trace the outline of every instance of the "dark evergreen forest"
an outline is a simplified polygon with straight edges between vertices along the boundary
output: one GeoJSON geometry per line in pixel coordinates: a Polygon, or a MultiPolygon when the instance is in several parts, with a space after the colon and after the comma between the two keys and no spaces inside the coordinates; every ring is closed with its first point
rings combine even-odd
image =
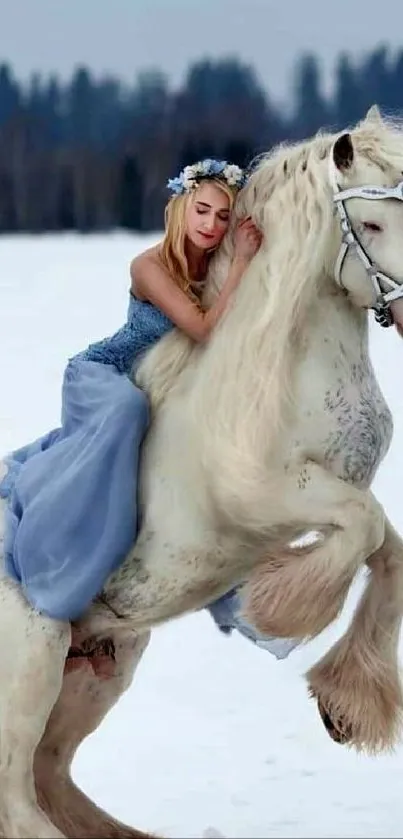
{"type": "Polygon", "coordinates": [[[293,140],[311,136],[320,128],[342,129],[358,120],[374,102],[386,113],[397,114],[403,110],[403,50],[392,58],[385,46],[366,55],[358,64],[349,54],[341,54],[336,62],[331,95],[324,96],[319,60],[312,54],[297,58],[288,102],[282,108],[274,103],[252,68],[233,58],[197,61],[189,68],[181,88],[172,90],[165,76],[157,70],[140,73],[131,87],[114,78],[95,79],[89,69],[81,66],[64,85],[55,77],[44,78],[34,74],[25,87],[14,76],[11,66],[0,64],[0,232],[78,230],[82,232],[118,228],[145,231],[161,228],[167,195],[163,184],[184,165],[206,156],[225,158],[244,167],[254,156],[282,140],[293,140]]]}

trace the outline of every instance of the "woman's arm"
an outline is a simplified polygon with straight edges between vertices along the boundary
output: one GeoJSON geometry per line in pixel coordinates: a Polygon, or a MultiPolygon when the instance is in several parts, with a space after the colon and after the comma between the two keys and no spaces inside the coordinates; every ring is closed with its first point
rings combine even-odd
{"type": "MultiPolygon", "coordinates": [[[[136,257],[132,262],[130,268],[133,294],[137,291],[140,297],[152,303],[163,312],[175,325],[196,342],[204,342],[222,315],[232,294],[238,286],[241,278],[258,247],[258,239],[252,244],[249,227],[249,239],[243,232],[239,238],[240,243],[231,264],[228,276],[221,291],[213,305],[207,312],[201,312],[198,308],[176,284],[166,269],[162,266],[154,252],[147,252],[136,257]]],[[[248,230],[245,225],[244,230],[248,230]]]]}
{"type": "Polygon", "coordinates": [[[226,281],[221,292],[212,307],[205,313],[200,310],[175,283],[168,272],[159,262],[155,255],[143,254],[133,260],[131,267],[132,289],[135,294],[135,288],[142,298],[152,303],[160,310],[178,327],[196,342],[203,342],[208,336],[212,329],[223,313],[231,295],[238,285],[240,279],[246,268],[248,263],[242,260],[233,261],[226,281]]]}

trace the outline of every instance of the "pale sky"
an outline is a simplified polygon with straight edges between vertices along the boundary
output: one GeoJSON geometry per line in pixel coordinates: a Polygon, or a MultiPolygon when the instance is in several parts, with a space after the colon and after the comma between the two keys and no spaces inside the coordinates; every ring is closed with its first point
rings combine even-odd
{"type": "Polygon", "coordinates": [[[336,56],[342,48],[358,57],[380,43],[388,43],[393,51],[403,45],[403,0],[272,0],[0,0],[0,59],[11,62],[18,78],[23,79],[33,70],[49,73],[55,70],[64,79],[77,64],[84,63],[98,76],[109,71],[130,82],[140,70],[156,67],[164,69],[174,86],[180,83],[190,62],[203,57],[234,55],[253,65],[263,85],[279,100],[287,94],[294,58],[303,51],[314,50],[320,57],[328,79],[336,56]]]}

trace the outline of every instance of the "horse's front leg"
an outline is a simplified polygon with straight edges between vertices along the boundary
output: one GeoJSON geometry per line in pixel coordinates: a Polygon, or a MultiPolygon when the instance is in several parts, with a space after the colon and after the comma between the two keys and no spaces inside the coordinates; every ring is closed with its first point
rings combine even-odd
{"type": "Polygon", "coordinates": [[[157,534],[144,531],[123,565],[107,582],[103,594],[106,601],[116,613],[129,619],[131,625],[138,631],[146,630],[168,620],[203,607],[229,590],[245,576],[245,569],[251,562],[246,550],[235,551],[233,539],[211,540],[210,545],[192,544],[178,546],[168,540],[162,542],[157,534]]]}
{"type": "Polygon", "coordinates": [[[398,649],[400,631],[403,613],[403,542],[388,521],[384,544],[367,561],[370,571],[366,587],[349,629],[322,659],[307,674],[310,691],[317,699],[322,718],[329,733],[335,740],[371,752],[376,752],[390,748],[396,744],[400,731],[403,707],[403,698],[399,672],[398,649]]]}
{"type": "Polygon", "coordinates": [[[384,542],[384,511],[371,493],[359,490],[344,482],[314,463],[307,463],[292,475],[280,477],[267,487],[265,499],[266,517],[263,527],[263,501],[258,496],[254,512],[255,522],[259,521],[261,539],[267,534],[267,548],[258,567],[252,571],[243,591],[245,617],[262,633],[278,637],[308,638],[317,635],[337,617],[343,605],[353,579],[359,568],[384,542]],[[303,546],[296,538],[309,531],[316,531],[316,540],[303,546]],[[262,515],[262,525],[257,517],[262,515]]]}

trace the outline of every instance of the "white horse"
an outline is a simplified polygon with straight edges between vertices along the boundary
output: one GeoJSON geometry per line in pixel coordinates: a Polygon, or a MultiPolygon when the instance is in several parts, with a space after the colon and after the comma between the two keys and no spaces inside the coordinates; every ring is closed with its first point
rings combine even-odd
{"type": "MultiPolygon", "coordinates": [[[[242,585],[245,616],[261,632],[304,639],[313,637],[338,616],[355,575],[365,562],[370,570],[365,592],[346,634],[308,674],[309,691],[315,696],[332,736],[373,753],[397,743],[403,700],[398,671],[397,648],[403,609],[403,545],[369,488],[392,439],[392,419],[376,381],[368,353],[368,309],[375,308],[381,318],[390,299],[399,296],[403,282],[403,133],[373,111],[349,134],[319,136],[291,147],[282,146],[260,160],[236,203],[236,215],[250,214],[265,235],[263,246],[253,260],[229,308],[206,346],[194,346],[175,330],[150,352],[137,372],[137,381],[148,390],[155,415],[144,449],[141,470],[142,527],[135,546],[86,616],[74,628],[74,642],[88,654],[107,642],[111,671],[98,675],[89,658],[65,661],[72,643],[71,625],[48,620],[30,608],[17,585],[3,576],[0,582],[0,834],[9,837],[135,837],[143,834],[119,824],[100,810],[72,783],[69,770],[77,745],[95,728],[130,683],[153,626],[207,604],[236,584],[242,585]],[[308,541],[300,538],[309,531],[315,535],[308,541]]],[[[211,267],[206,294],[212,298],[224,279],[232,250],[231,231],[211,267]]]]}

